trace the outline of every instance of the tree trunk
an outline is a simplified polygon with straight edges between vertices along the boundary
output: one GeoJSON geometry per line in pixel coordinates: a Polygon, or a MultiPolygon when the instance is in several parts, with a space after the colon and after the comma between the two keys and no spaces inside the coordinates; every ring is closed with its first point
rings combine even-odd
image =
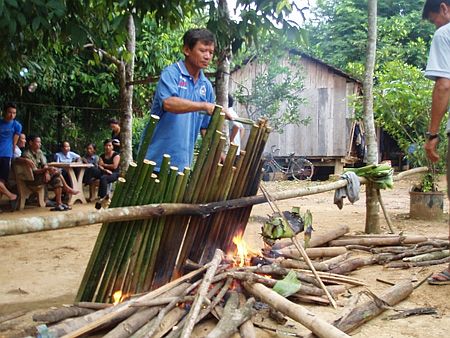
{"type": "MultiPolygon", "coordinates": [[[[377,0],[368,0],[368,39],[365,69],[365,76],[363,84],[364,90],[364,99],[363,103],[364,111],[364,121],[366,133],[367,153],[368,164],[374,164],[378,163],[378,150],[373,112],[373,81],[376,53],[377,27],[377,0]]],[[[377,196],[377,191],[372,184],[366,184],[366,214],[365,233],[380,233],[379,219],[378,215],[379,211],[377,196]]]]}
{"type": "MultiPolygon", "coordinates": [[[[232,56],[231,53],[231,46],[218,46],[223,48],[223,50],[219,50],[219,56],[217,65],[216,78],[216,102],[224,108],[228,108],[228,95],[230,72],[230,65],[232,56]]],[[[222,20],[229,21],[230,17],[227,0],[219,0],[218,3],[219,18],[222,20]]],[[[225,121],[223,129],[226,139],[226,144],[225,149],[228,149],[229,143],[229,125],[228,121],[225,121]]]]}
{"type": "Polygon", "coordinates": [[[132,160],[132,125],[133,111],[132,109],[133,87],[132,83],[134,78],[134,64],[136,41],[134,20],[132,14],[129,14],[127,21],[127,37],[126,48],[129,55],[129,61],[127,62],[122,61],[119,68],[120,90],[120,103],[122,111],[122,115],[120,120],[121,130],[121,172],[124,173],[128,168],[129,164],[132,160]]]}

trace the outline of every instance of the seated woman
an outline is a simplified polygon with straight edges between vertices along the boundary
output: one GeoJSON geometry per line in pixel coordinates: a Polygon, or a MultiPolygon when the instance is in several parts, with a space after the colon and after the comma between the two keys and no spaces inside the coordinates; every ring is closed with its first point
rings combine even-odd
{"type": "Polygon", "coordinates": [[[92,143],[90,143],[86,145],[85,150],[85,154],[81,159],[82,163],[88,164],[92,164],[94,166],[86,169],[83,179],[83,183],[85,184],[89,184],[96,179],[92,176],[94,172],[94,169],[98,167],[99,157],[96,153],[96,145],[92,143]]]}
{"type": "Polygon", "coordinates": [[[99,185],[98,196],[101,199],[105,197],[107,193],[107,188],[108,184],[113,182],[117,180],[119,176],[119,171],[120,155],[113,150],[113,144],[111,139],[104,140],[104,154],[100,155],[98,166],[93,168],[91,178],[100,179],[99,185]]]}
{"type": "MultiPolygon", "coordinates": [[[[81,156],[76,153],[71,151],[70,143],[68,141],[64,141],[61,145],[61,151],[56,153],[54,156],[55,162],[62,163],[68,163],[77,162],[81,161],[81,156]]],[[[65,169],[61,169],[61,173],[64,178],[66,182],[70,182],[71,184],[71,180],[70,177],[68,173],[65,169]]],[[[78,175],[77,171],[74,172],[78,175]]]]}

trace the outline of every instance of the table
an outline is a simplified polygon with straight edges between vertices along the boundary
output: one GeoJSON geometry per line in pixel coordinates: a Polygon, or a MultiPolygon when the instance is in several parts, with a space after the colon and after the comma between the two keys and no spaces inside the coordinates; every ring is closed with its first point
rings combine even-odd
{"type": "Polygon", "coordinates": [[[83,179],[86,168],[93,167],[93,164],[88,164],[80,162],[65,163],[55,162],[51,162],[47,165],[58,168],[62,168],[66,170],[70,177],[72,182],[72,188],[79,191],[79,194],[75,195],[70,195],[68,203],[69,205],[73,205],[78,199],[82,203],[87,203],[84,193],[83,188],[83,179]],[[79,169],[78,175],[75,174],[75,169],[79,169]]]}

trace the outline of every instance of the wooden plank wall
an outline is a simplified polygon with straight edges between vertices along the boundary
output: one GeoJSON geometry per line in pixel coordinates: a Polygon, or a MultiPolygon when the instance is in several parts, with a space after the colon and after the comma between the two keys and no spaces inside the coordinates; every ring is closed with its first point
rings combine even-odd
{"type": "MultiPolygon", "coordinates": [[[[345,156],[349,143],[353,112],[349,106],[348,94],[354,93],[357,84],[345,77],[335,73],[332,69],[309,58],[302,58],[301,61],[304,72],[304,84],[305,88],[301,95],[308,101],[301,108],[299,112],[302,116],[311,116],[311,122],[306,126],[287,125],[282,134],[273,132],[267,143],[265,151],[270,151],[272,145],[280,149],[278,156],[286,156],[293,152],[297,155],[309,157],[330,157],[337,158],[345,156]]],[[[230,92],[234,93],[237,89],[239,83],[251,89],[251,82],[262,67],[255,62],[253,62],[232,73],[230,92]]],[[[236,103],[235,108],[240,115],[245,116],[245,108],[236,103]]]]}

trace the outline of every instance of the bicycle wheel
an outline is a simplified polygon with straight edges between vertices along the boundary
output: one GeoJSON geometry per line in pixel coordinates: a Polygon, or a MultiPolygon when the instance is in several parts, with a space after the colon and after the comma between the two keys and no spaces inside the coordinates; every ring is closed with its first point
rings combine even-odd
{"type": "Polygon", "coordinates": [[[314,173],[314,166],[309,160],[300,158],[300,159],[296,160],[291,163],[290,169],[290,173],[294,180],[310,180],[314,173]]]}
{"type": "Polygon", "coordinates": [[[275,178],[275,174],[277,170],[273,164],[267,161],[266,161],[263,166],[263,171],[262,180],[265,181],[273,181],[275,178]]]}

